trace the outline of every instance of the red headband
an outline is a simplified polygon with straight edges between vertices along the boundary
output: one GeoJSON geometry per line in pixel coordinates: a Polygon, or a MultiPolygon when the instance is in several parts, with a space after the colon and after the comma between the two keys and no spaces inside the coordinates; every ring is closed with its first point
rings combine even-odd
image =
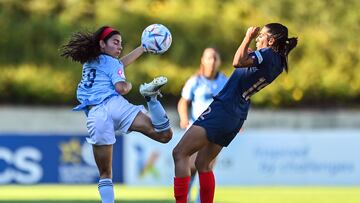
{"type": "Polygon", "coordinates": [[[114,29],[110,27],[108,27],[104,29],[100,36],[99,40],[104,40],[113,30],[114,32],[114,29]]]}

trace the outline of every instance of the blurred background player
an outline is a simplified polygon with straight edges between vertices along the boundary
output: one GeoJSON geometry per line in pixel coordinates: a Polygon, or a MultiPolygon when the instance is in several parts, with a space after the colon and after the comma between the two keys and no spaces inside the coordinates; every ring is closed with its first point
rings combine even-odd
{"type": "Polygon", "coordinates": [[[284,70],[288,72],[288,65],[287,60],[289,52],[297,45],[297,38],[288,38],[288,28],[278,23],[271,23],[264,26],[259,33],[260,27],[249,27],[243,40],[236,52],[233,61],[233,66],[236,68],[225,86],[206,110],[202,113],[181,139],[173,151],[173,157],[175,165],[174,194],[177,203],[186,203],[191,172],[191,167],[190,158],[193,153],[198,152],[195,163],[197,169],[199,173],[201,203],[212,203],[214,198],[215,186],[215,179],[212,169],[211,164],[223,148],[228,146],[241,128],[247,116],[250,104],[250,97],[268,85],[280,75],[284,70]],[[248,49],[251,41],[256,38],[257,51],[248,53],[248,49]]]}
{"type": "MultiPolygon", "coordinates": [[[[204,50],[200,61],[200,65],[199,69],[196,74],[189,78],[186,82],[182,90],[181,97],[178,103],[178,111],[180,119],[180,127],[184,129],[188,128],[201,114],[210,104],[213,100],[213,97],[218,94],[227,82],[227,77],[218,70],[221,64],[221,59],[218,51],[214,48],[209,47],[204,50]],[[190,117],[188,114],[190,106],[191,108],[191,112],[190,117]]],[[[195,160],[197,152],[190,157],[191,169],[191,179],[189,187],[190,192],[194,181],[196,173],[195,160]]],[[[198,195],[195,201],[195,203],[201,202],[199,201],[200,196],[198,195]]],[[[191,198],[189,191],[188,199],[189,203],[191,198]]]]}
{"type": "Polygon", "coordinates": [[[126,95],[132,88],[131,82],[126,81],[125,72],[125,67],[132,63],[144,53],[144,49],[141,45],[135,49],[130,53],[119,60],[118,58],[122,50],[122,38],[119,31],[107,26],[99,28],[95,33],[85,33],[79,32],[75,33],[67,44],[63,46],[62,56],[83,64],[82,78],[77,89],[77,98],[80,104],[73,109],[77,111],[84,111],[86,115],[87,125],[89,136],[86,141],[92,145],[94,156],[100,175],[98,187],[101,198],[103,203],[114,203],[114,195],[112,179],[112,157],[113,145],[116,141],[115,136],[115,130],[123,134],[133,131],[141,132],[150,138],[162,143],[166,143],[172,138],[172,131],[169,125],[169,120],[164,109],[156,97],[160,94],[159,88],[167,83],[167,78],[163,77],[155,78],[150,84],[144,84],[140,86],[140,92],[146,99],[150,114],[150,119],[145,113],[143,105],[137,106],[130,103],[121,95],[126,95]]]}

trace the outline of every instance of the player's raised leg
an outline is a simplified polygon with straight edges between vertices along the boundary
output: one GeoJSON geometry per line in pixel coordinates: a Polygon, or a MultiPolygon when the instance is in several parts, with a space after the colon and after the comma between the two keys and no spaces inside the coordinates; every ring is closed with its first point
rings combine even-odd
{"type": "Polygon", "coordinates": [[[172,130],[170,129],[160,132],[155,131],[150,118],[145,114],[141,112],[139,112],[132,123],[129,129],[131,131],[136,131],[141,133],[152,139],[162,143],[166,143],[170,141],[172,137],[172,130]]]}
{"type": "Polygon", "coordinates": [[[165,85],[168,81],[166,77],[162,76],[158,77],[156,77],[153,81],[149,83],[145,83],[140,86],[140,94],[145,97],[148,107],[152,123],[155,129],[155,131],[160,132],[170,129],[170,124],[166,112],[161,104],[157,99],[157,96],[162,96],[160,92],[160,88],[165,85]]]}
{"type": "Polygon", "coordinates": [[[142,96],[146,99],[150,116],[150,119],[145,113],[139,112],[131,125],[130,130],[140,132],[151,138],[155,140],[163,143],[167,143],[172,137],[172,131],[170,127],[170,123],[168,118],[166,112],[161,104],[157,99],[157,96],[161,96],[160,89],[163,86],[167,83],[167,78],[162,76],[155,78],[151,83],[145,83],[140,86],[140,92],[142,96]]]}

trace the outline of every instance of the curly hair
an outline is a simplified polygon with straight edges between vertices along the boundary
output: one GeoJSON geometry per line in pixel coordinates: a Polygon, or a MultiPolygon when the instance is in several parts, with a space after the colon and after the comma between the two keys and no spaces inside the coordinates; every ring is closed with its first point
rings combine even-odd
{"type": "Polygon", "coordinates": [[[99,41],[102,40],[106,43],[109,38],[116,34],[120,34],[119,31],[112,29],[110,33],[107,33],[105,37],[102,39],[104,32],[110,26],[103,26],[93,33],[89,32],[77,32],[72,35],[69,42],[61,47],[61,56],[72,59],[74,61],[79,62],[82,64],[88,61],[97,59],[101,52],[100,48],[99,41]]]}

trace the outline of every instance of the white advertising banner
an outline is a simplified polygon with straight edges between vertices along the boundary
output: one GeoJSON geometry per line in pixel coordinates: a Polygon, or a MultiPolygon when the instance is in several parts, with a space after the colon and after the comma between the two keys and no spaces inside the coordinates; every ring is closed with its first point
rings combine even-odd
{"type": "MultiPolygon", "coordinates": [[[[218,185],[360,185],[360,129],[303,129],[299,130],[293,129],[275,129],[265,130],[245,129],[245,132],[240,133],[227,148],[224,148],[218,157],[215,169],[216,181],[218,185]]],[[[184,132],[180,130],[174,130],[174,138],[167,144],[160,144],[138,133],[129,134],[124,137],[124,180],[126,184],[135,185],[172,185],[174,174],[174,165],[172,159],[172,150],[184,132]]]]}

